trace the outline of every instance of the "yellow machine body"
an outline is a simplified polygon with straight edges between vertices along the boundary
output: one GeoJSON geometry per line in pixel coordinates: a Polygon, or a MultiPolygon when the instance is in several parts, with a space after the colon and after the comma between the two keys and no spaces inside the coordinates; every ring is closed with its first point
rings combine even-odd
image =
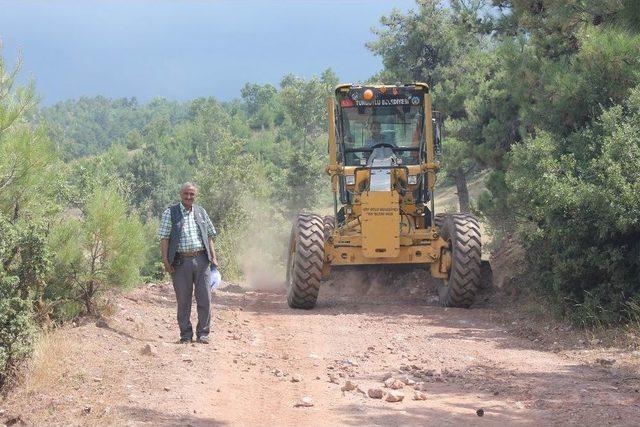
{"type": "Polygon", "coordinates": [[[362,234],[362,252],[364,257],[369,258],[398,258],[400,247],[400,226],[399,203],[397,193],[390,191],[388,192],[367,192],[362,194],[360,199],[361,205],[361,213],[360,217],[362,234]]]}
{"type": "Polygon", "coordinates": [[[328,102],[329,122],[329,164],[326,169],[331,178],[335,204],[335,227],[330,230],[324,246],[325,263],[322,276],[328,276],[331,266],[385,264],[430,264],[432,277],[447,278],[451,265],[449,243],[440,237],[434,222],[433,193],[438,165],[435,156],[440,136],[433,120],[431,97],[427,84],[417,83],[403,86],[366,86],[340,85],[328,102]],[[394,152],[394,164],[378,166],[366,158],[372,151],[361,136],[359,145],[352,134],[375,127],[375,120],[387,120],[386,140],[372,147],[381,149],[388,148],[394,152]],[[398,116],[397,123],[392,121],[398,116]]]}

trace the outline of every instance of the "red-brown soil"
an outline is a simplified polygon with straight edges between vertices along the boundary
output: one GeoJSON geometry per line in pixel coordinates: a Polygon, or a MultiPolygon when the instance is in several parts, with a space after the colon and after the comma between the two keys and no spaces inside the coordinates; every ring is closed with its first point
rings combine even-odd
{"type": "Polygon", "coordinates": [[[486,304],[467,310],[436,307],[433,295],[412,289],[386,290],[380,284],[346,293],[335,280],[323,288],[317,309],[299,312],[287,308],[284,294],[228,288],[239,292],[215,292],[212,344],[178,345],[174,297],[170,284],[145,286],[115,300],[115,313],[103,323],[87,320],[59,329],[43,339],[20,384],[16,385],[0,403],[2,422],[32,425],[275,425],[279,426],[326,425],[637,425],[640,418],[640,384],[635,353],[590,341],[581,333],[551,323],[532,325],[486,304]],[[389,375],[422,383],[426,401],[412,401],[414,385],[398,390],[406,395],[402,402],[392,403],[367,397],[358,391],[340,391],[348,378],[365,391],[378,386],[387,392],[382,380],[389,375]],[[312,407],[294,406],[305,396],[312,400],[312,407]],[[302,380],[292,382],[294,374],[302,380]],[[143,354],[147,343],[152,348],[143,354]]]}

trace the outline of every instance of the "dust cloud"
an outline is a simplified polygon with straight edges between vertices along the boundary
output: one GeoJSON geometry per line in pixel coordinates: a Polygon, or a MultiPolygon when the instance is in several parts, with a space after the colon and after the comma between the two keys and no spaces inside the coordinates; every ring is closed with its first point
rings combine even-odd
{"type": "Polygon", "coordinates": [[[270,257],[266,257],[264,253],[257,248],[252,248],[247,254],[243,268],[244,282],[242,286],[248,289],[253,290],[271,293],[285,293],[285,273],[284,266],[280,265],[275,265],[269,262],[270,257]]]}
{"type": "MultiPolygon", "coordinates": [[[[246,289],[270,293],[285,293],[286,257],[291,227],[291,223],[280,216],[279,218],[273,211],[263,219],[252,221],[246,234],[245,243],[240,248],[241,259],[240,264],[243,280],[242,287],[246,289]]],[[[253,200],[252,212],[269,212],[269,206],[257,200],[253,200]]]]}

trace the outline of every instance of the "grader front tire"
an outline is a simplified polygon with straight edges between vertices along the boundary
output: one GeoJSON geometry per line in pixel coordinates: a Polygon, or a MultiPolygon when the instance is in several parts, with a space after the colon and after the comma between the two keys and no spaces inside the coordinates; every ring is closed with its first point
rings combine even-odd
{"type": "Polygon", "coordinates": [[[452,214],[445,217],[440,226],[440,235],[450,243],[451,255],[451,268],[449,278],[445,282],[440,291],[440,303],[447,307],[458,307],[467,308],[474,302],[475,296],[480,285],[481,275],[481,246],[480,229],[477,219],[469,214],[452,214]]]}
{"type": "Polygon", "coordinates": [[[287,300],[289,307],[296,309],[311,309],[315,307],[318,296],[324,260],[324,227],[323,220],[320,216],[311,214],[299,214],[295,224],[292,229],[290,243],[287,276],[287,300]]]}

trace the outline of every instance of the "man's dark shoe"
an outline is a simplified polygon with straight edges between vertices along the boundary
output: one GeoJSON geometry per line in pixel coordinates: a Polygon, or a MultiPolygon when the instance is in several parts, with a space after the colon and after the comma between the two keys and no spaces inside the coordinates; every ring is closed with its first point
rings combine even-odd
{"type": "Polygon", "coordinates": [[[181,338],[179,342],[181,344],[190,344],[192,342],[192,338],[181,338]]]}
{"type": "Polygon", "coordinates": [[[197,342],[203,344],[209,344],[209,337],[205,335],[204,335],[197,338],[197,342]]]}

